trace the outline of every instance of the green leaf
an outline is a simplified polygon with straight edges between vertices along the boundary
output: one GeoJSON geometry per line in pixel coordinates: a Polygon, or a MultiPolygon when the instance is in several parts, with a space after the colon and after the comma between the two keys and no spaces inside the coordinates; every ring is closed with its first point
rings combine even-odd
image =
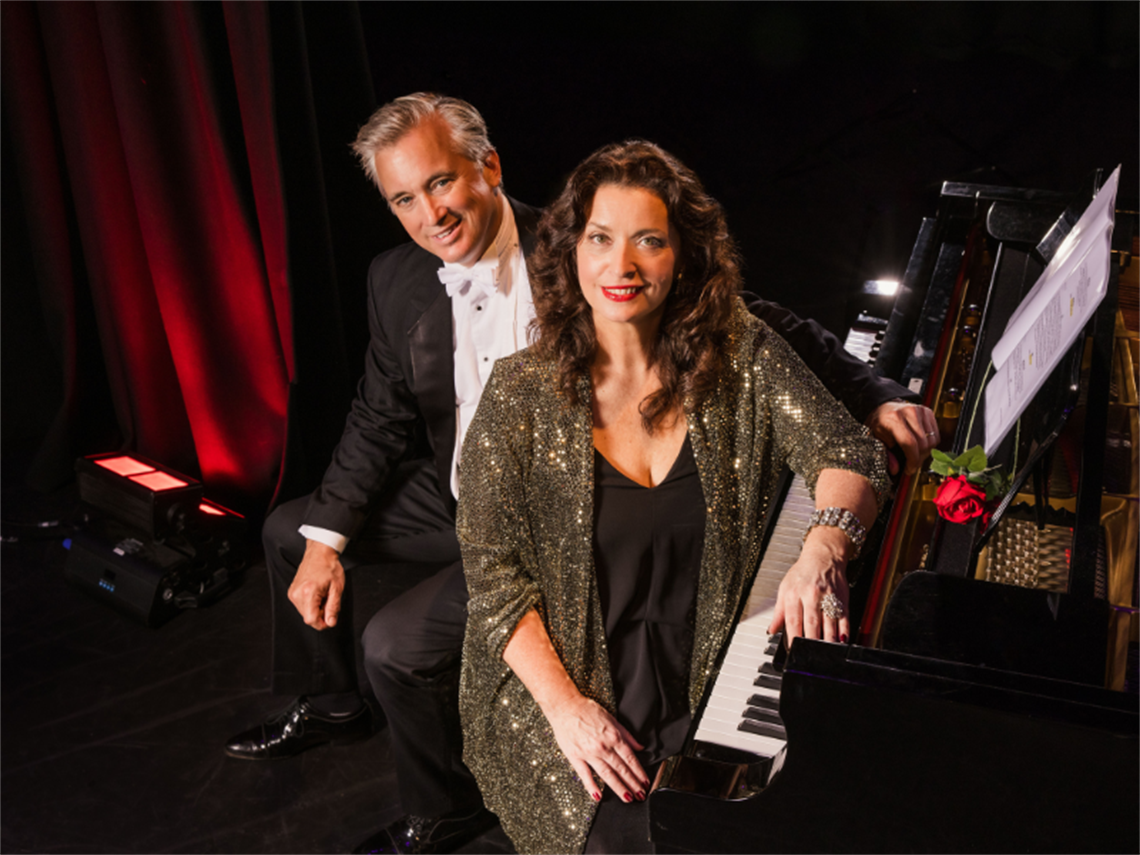
{"type": "Polygon", "coordinates": [[[977,445],[967,450],[954,461],[957,466],[972,471],[982,471],[986,469],[987,465],[987,461],[985,453],[981,445],[977,445]]]}
{"type": "Polygon", "coordinates": [[[953,462],[953,458],[942,451],[938,449],[933,449],[931,453],[933,461],[940,461],[948,464],[953,462]]]}
{"type": "Polygon", "coordinates": [[[931,466],[931,471],[936,474],[945,477],[949,477],[949,464],[941,461],[934,461],[931,466]]]}
{"type": "Polygon", "coordinates": [[[1002,497],[1007,493],[1013,480],[1007,475],[995,468],[988,471],[986,490],[987,498],[1002,497]]]}

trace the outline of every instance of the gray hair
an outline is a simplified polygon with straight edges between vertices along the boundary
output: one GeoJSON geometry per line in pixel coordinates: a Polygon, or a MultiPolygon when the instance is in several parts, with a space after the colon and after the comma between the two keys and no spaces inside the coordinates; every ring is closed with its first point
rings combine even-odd
{"type": "Polygon", "coordinates": [[[375,155],[380,151],[396,144],[406,134],[428,119],[438,116],[447,123],[455,150],[473,163],[482,163],[488,154],[495,150],[489,139],[485,122],[477,109],[463,100],[433,93],[418,92],[395,99],[376,110],[359,132],[351,146],[365,172],[377,187],[383,192],[375,166],[375,155]]]}

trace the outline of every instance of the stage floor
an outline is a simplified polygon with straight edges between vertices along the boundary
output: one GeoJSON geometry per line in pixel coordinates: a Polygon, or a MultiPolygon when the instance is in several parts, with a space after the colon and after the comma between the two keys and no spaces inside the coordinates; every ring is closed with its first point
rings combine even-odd
{"type": "MultiPolygon", "coordinates": [[[[117,852],[279,853],[346,852],[401,813],[386,728],[361,745],[316,749],[291,759],[260,763],[228,759],[221,750],[225,739],[289,703],[269,693],[271,619],[266,572],[260,559],[249,568],[243,586],[206,610],[184,612],[159,629],[143,627],[65,583],[63,538],[24,539],[2,544],[0,582],[2,739],[0,848],[5,852],[117,852]]],[[[61,518],[76,504],[74,488],[49,496],[4,485],[3,513],[5,537],[30,533],[9,523],[61,518]]],[[[380,581],[356,589],[357,624],[419,576],[415,566],[393,566],[380,581]]],[[[501,829],[496,827],[461,852],[514,852],[501,829]]]]}

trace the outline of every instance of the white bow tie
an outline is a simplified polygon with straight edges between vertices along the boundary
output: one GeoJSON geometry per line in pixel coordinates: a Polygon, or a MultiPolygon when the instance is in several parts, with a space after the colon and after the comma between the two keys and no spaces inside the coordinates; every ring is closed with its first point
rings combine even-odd
{"type": "Polygon", "coordinates": [[[493,265],[480,262],[467,269],[457,265],[447,265],[438,269],[437,274],[440,281],[445,287],[449,298],[461,294],[468,283],[482,291],[488,297],[492,295],[498,290],[496,280],[497,265],[493,265]]]}

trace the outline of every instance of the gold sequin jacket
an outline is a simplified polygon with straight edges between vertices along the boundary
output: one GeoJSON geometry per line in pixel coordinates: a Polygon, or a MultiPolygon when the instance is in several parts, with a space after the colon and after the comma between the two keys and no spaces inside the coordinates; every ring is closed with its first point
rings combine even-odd
{"type": "MultiPolygon", "coordinates": [[[[495,812],[519,852],[581,852],[596,807],[557,746],[551,727],[523,684],[502,660],[502,652],[525,612],[535,607],[565,668],[580,691],[612,712],[616,709],[593,559],[594,455],[589,381],[583,377],[579,404],[573,407],[557,390],[556,367],[525,350],[497,362],[464,442],[457,528],[470,595],[460,691],[465,760],[476,777],[488,808],[495,812]]],[[[695,710],[759,560],[763,515],[784,463],[804,476],[812,492],[820,469],[851,469],[869,478],[880,503],[887,487],[886,450],[835,401],[784,340],[739,305],[733,316],[725,369],[711,397],[697,409],[686,407],[688,429],[707,506],[705,542],[700,569],[689,692],[690,707],[695,710]]]]}

